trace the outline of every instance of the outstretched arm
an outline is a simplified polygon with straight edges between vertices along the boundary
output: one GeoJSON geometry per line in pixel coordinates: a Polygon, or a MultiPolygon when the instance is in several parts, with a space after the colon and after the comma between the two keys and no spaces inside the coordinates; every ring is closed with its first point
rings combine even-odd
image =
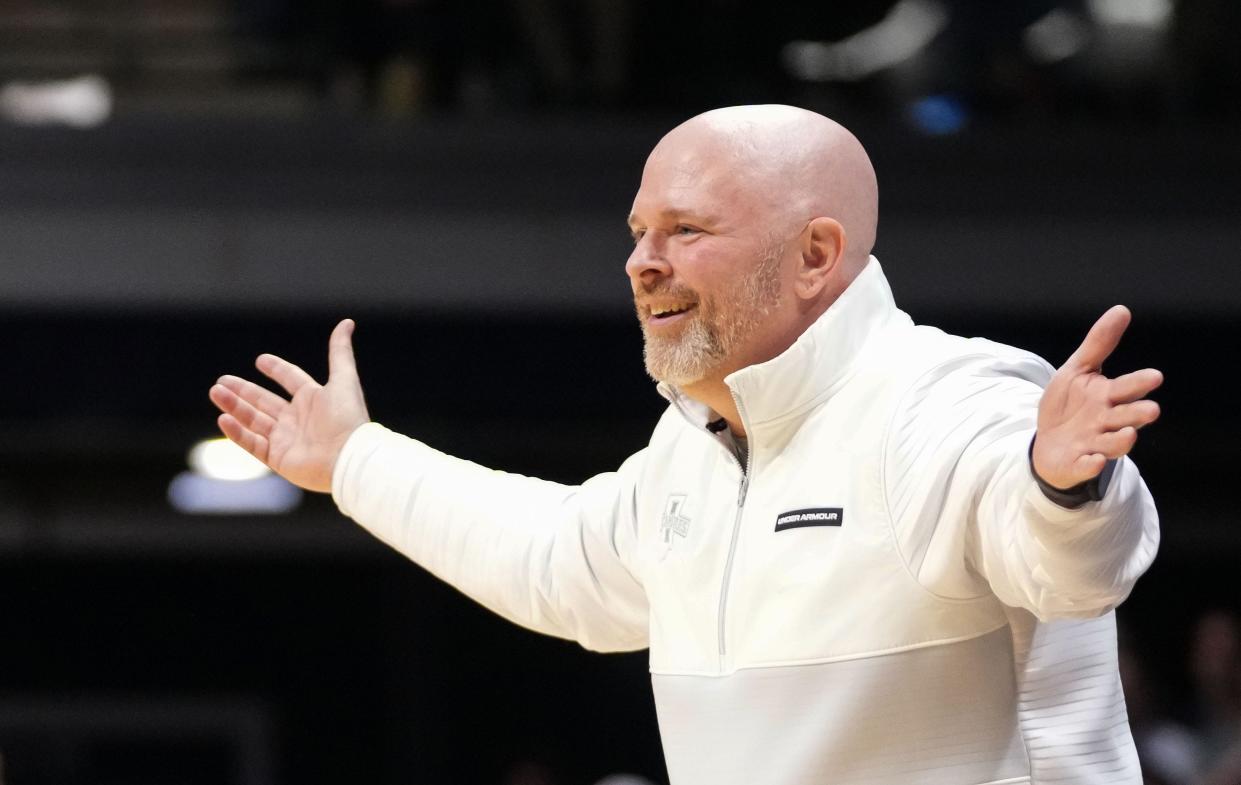
{"type": "Polygon", "coordinates": [[[209,391],[209,397],[221,411],[217,424],[225,435],[290,482],[311,491],[331,492],[333,467],[347,439],[361,425],[369,421],[351,343],[355,323],[347,318],[336,326],[329,341],[329,374],[327,382],[321,385],[299,367],[273,355],[263,354],[255,360],[258,370],[277,383],[292,397],[288,400],[252,382],[230,375],[222,376],[209,391]]]}
{"type": "Polygon", "coordinates": [[[982,341],[979,354],[942,363],[912,388],[888,438],[887,481],[891,515],[909,566],[924,586],[942,596],[964,598],[991,592],[1007,605],[1025,608],[1041,618],[1096,616],[1114,607],[1126,597],[1155,554],[1159,537],[1157,512],[1135,465],[1125,457],[1134,444],[1137,429],[1158,417],[1158,405],[1142,399],[1163,377],[1150,368],[1108,380],[1098,369],[1115,348],[1130,318],[1126,308],[1109,309],[1090,331],[1082,345],[1058,372],[1028,353],[982,341]],[[1065,494],[1045,491],[1032,471],[1052,489],[1077,491],[1102,471],[1110,460],[1117,461],[1109,486],[1098,502],[1064,504],[1065,494]]]}
{"type": "Polygon", "coordinates": [[[329,377],[322,386],[297,366],[272,355],[260,355],[255,366],[289,393],[289,400],[239,377],[224,376],[209,390],[210,399],[220,408],[219,426],[228,437],[290,481],[308,490],[331,492],[341,510],[386,543],[490,609],[515,622],[544,633],[574,639],[586,647],[603,650],[636,649],[647,645],[646,598],[632,565],[637,535],[632,499],[641,455],[631,458],[619,473],[599,475],[580,486],[567,486],[495,471],[448,456],[369,421],[351,345],[354,322],[344,319],[333,331],[329,346],[329,377]]]}

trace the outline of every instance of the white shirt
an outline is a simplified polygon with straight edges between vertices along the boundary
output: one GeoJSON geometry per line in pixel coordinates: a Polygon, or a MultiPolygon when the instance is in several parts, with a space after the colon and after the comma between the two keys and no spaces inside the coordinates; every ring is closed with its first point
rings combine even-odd
{"type": "Polygon", "coordinates": [[[705,429],[716,414],[664,387],[671,404],[646,447],[615,471],[570,487],[484,469],[370,424],[353,434],[337,462],[332,490],[341,509],[382,539],[488,607],[515,622],[601,650],[648,648],[669,775],[674,785],[920,784],[1141,782],[1116,670],[1113,609],[1153,559],[1159,537],[1154,505],[1132,462],[1121,460],[1103,500],[1069,511],[1044,498],[1029,473],[1026,454],[1049,365],[1024,351],[915,326],[897,307],[874,258],[839,300],[782,355],[728,377],[749,439],[748,471],[743,471],[727,435],[705,429]]]}

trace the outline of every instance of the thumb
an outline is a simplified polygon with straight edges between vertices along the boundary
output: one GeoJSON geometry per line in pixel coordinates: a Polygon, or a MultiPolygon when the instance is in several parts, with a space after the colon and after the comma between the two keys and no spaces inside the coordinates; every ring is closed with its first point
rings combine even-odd
{"type": "Polygon", "coordinates": [[[1066,362],[1064,366],[1082,370],[1096,371],[1102,368],[1103,363],[1117,347],[1131,320],[1129,309],[1122,305],[1116,305],[1103,314],[1090,329],[1082,343],[1066,362]]]}
{"type": "Polygon", "coordinates": [[[356,379],[357,375],[356,363],[351,340],[355,325],[353,319],[344,319],[334,329],[329,340],[329,383],[333,378],[356,379]]]}

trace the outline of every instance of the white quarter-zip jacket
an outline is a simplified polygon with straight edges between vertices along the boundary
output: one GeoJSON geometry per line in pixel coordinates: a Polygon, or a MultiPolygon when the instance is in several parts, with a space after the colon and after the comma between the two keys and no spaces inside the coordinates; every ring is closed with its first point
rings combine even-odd
{"type": "Polygon", "coordinates": [[[1153,503],[1132,461],[1119,460],[1102,500],[1069,511],[1044,497],[1030,473],[1027,452],[1050,365],[1027,352],[918,325],[896,307],[878,261],[873,259],[843,295],[784,354],[727,377],[748,435],[748,466],[741,465],[728,438],[706,427],[718,416],[667,387],[660,390],[671,402],[648,445],[616,470],[573,487],[486,469],[369,423],[352,434],[333,471],[333,495],[341,510],[393,547],[506,619],[604,652],[650,648],[650,668],[670,781],[675,785],[974,785],[986,783],[1141,783],[1117,671],[1114,609],[1156,553],[1159,526],[1153,503]]]}

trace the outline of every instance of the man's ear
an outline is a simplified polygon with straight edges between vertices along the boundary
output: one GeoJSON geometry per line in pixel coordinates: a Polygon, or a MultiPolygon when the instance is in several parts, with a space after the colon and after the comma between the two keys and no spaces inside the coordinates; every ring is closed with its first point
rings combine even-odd
{"type": "Polygon", "coordinates": [[[807,300],[813,299],[828,286],[833,277],[838,274],[841,261],[845,254],[847,239],[843,226],[833,218],[819,217],[809,222],[801,237],[801,264],[799,268],[795,289],[798,296],[807,300]]]}

